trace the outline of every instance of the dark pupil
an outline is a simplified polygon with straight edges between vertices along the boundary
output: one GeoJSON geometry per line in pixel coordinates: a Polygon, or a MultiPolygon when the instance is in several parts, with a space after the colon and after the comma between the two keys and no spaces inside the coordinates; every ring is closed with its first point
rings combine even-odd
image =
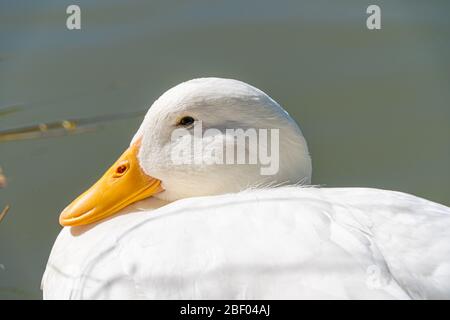
{"type": "Polygon", "coordinates": [[[186,126],[188,125],[192,125],[190,124],[194,123],[194,119],[193,118],[188,116],[189,117],[183,117],[180,121],[180,125],[186,126]]]}

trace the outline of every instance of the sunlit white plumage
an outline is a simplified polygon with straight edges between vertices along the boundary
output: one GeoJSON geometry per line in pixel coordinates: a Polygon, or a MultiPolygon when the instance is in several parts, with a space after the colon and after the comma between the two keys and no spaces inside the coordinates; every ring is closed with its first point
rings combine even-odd
{"type": "Polygon", "coordinates": [[[405,193],[365,188],[324,188],[300,186],[266,187],[271,184],[309,182],[311,169],[307,148],[300,130],[276,102],[257,89],[235,80],[207,78],[190,81],[170,90],[152,106],[135,138],[143,138],[140,159],[143,170],[163,181],[165,191],[155,197],[133,204],[116,216],[92,225],[63,229],[54,245],[42,282],[44,298],[63,298],[86,299],[96,298],[159,299],[244,299],[323,298],[353,299],[370,298],[395,299],[450,298],[450,208],[405,193]],[[241,166],[171,167],[164,150],[168,142],[171,119],[187,113],[193,114],[211,126],[235,125],[239,127],[280,128],[280,173],[272,178],[261,177],[253,167],[241,166]]]}

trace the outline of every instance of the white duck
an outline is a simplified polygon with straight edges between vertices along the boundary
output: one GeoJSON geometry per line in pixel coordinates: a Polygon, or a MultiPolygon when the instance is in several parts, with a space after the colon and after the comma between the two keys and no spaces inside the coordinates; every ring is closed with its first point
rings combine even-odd
{"type": "Polygon", "coordinates": [[[153,104],[127,150],[96,184],[78,198],[61,213],[60,222],[64,226],[53,247],[42,282],[44,298],[101,299],[123,298],[132,299],[225,299],[334,298],[341,299],[388,298],[399,299],[422,298],[450,298],[450,208],[405,193],[365,188],[325,188],[298,186],[310,184],[311,164],[306,143],[298,126],[278,104],[263,92],[240,81],[215,78],[204,78],[185,82],[167,91],[153,104]],[[224,132],[226,128],[279,129],[279,171],[274,175],[261,175],[262,162],[253,165],[190,163],[174,165],[171,150],[188,143],[195,124],[200,122],[205,129],[217,128],[216,136],[227,145],[232,142],[224,132]],[[173,130],[185,127],[188,134],[176,140],[171,138],[173,130]]]}

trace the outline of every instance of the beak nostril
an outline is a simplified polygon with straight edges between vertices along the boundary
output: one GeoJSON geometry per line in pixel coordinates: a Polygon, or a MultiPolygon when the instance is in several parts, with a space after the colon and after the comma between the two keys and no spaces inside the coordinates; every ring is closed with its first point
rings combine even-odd
{"type": "Polygon", "coordinates": [[[125,165],[121,165],[116,169],[116,173],[121,174],[122,174],[127,170],[127,166],[125,165]]]}
{"type": "Polygon", "coordinates": [[[121,163],[115,168],[114,175],[112,175],[116,178],[123,176],[128,170],[129,168],[129,163],[121,163]]]}

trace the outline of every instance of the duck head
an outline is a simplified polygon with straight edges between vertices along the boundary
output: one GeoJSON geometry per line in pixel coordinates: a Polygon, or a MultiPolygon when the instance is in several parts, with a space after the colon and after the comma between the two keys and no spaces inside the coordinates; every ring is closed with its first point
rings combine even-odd
{"type": "Polygon", "coordinates": [[[145,198],[152,197],[171,202],[182,198],[238,192],[250,188],[283,184],[309,184],[311,179],[311,161],[306,142],[298,125],[279,104],[259,89],[238,80],[215,78],[201,78],[182,83],[168,90],[153,103],[128,148],[94,185],[71,203],[60,215],[60,223],[64,226],[74,226],[92,223],[112,215],[129,205],[145,198]]]}

